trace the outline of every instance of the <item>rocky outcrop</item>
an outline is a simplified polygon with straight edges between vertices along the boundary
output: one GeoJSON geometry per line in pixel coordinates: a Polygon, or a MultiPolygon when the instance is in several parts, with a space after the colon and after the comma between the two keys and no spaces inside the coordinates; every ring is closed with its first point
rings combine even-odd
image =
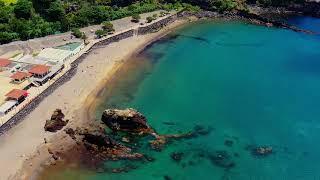
{"type": "Polygon", "coordinates": [[[270,19],[263,16],[255,13],[251,13],[246,11],[239,11],[238,14],[240,16],[247,19],[248,20],[253,24],[263,25],[269,27],[274,27],[288,29],[292,30],[296,32],[300,32],[310,34],[315,34],[315,32],[314,32],[296,27],[296,26],[291,25],[279,20],[270,19]]]}
{"type": "Polygon", "coordinates": [[[68,122],[68,120],[66,121],[63,120],[65,116],[62,112],[61,109],[56,109],[52,115],[50,120],[47,120],[44,127],[45,131],[54,132],[55,132],[62,129],[68,122]]]}
{"type": "Polygon", "coordinates": [[[126,109],[122,110],[116,109],[108,109],[104,111],[104,112],[101,119],[108,127],[114,131],[121,131],[139,133],[149,133],[153,131],[147,123],[147,118],[137,111],[133,109],[126,109]]]}
{"type": "Polygon", "coordinates": [[[296,4],[292,4],[287,7],[288,10],[295,11],[296,13],[300,13],[306,15],[316,17],[320,17],[320,3],[318,2],[303,2],[305,3],[296,4]]]}
{"type": "Polygon", "coordinates": [[[270,146],[260,146],[252,148],[251,153],[253,154],[251,155],[263,157],[271,155],[273,152],[273,148],[270,146]]]}
{"type": "MultiPolygon", "coordinates": [[[[207,129],[201,126],[195,126],[194,130],[186,133],[163,135],[158,134],[148,125],[146,117],[136,110],[132,109],[126,109],[122,110],[116,109],[108,109],[104,111],[101,119],[109,128],[115,132],[120,131],[124,132],[137,134],[142,135],[150,135],[154,137],[154,139],[149,141],[150,147],[154,150],[161,151],[165,146],[167,144],[172,140],[176,140],[186,138],[190,138],[209,134],[211,130],[210,128],[207,129]]],[[[123,142],[127,141],[128,143],[126,136],[124,141],[122,140],[123,142]]]]}

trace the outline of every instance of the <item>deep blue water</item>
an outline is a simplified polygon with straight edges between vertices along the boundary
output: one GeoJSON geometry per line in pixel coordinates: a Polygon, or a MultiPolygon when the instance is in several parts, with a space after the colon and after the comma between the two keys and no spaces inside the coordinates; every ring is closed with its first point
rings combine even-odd
{"type": "MultiPolygon", "coordinates": [[[[174,38],[170,38],[154,44],[134,61],[141,61],[147,57],[147,62],[142,63],[144,68],[137,68],[129,72],[123,80],[114,85],[113,95],[108,96],[98,109],[98,117],[103,109],[113,107],[129,107],[136,108],[147,116],[150,124],[161,134],[188,131],[196,125],[210,127],[214,130],[208,135],[192,139],[174,142],[161,152],[154,152],[146,146],[139,150],[155,158],[154,162],[147,163],[129,162],[138,165],[137,169],[124,173],[86,173],[70,169],[54,174],[51,178],[70,179],[92,179],[96,180],[109,179],[121,180],[130,179],[162,179],[166,176],[174,180],[214,179],[249,180],[312,180],[320,178],[320,145],[318,141],[320,137],[320,44],[317,36],[298,33],[287,30],[250,25],[239,22],[201,22],[186,26],[171,34],[174,38]],[[208,156],[219,150],[227,151],[236,167],[227,170],[216,165],[208,156]],[[249,145],[265,145],[272,146],[275,153],[266,157],[255,157],[245,148],[249,145]],[[180,162],[173,161],[170,157],[171,152],[183,152],[184,156],[180,162]],[[234,144],[230,147],[225,145],[225,140],[231,140],[234,144]],[[165,122],[171,122],[175,125],[169,125],[165,122]]],[[[307,19],[293,21],[301,26],[316,30],[319,21],[307,19]]],[[[126,165],[128,162],[115,163],[106,161],[105,167],[126,165]]]]}
{"type": "Polygon", "coordinates": [[[320,19],[318,18],[303,16],[296,16],[298,17],[293,17],[289,18],[288,23],[292,24],[305,29],[310,30],[315,32],[320,33],[320,19]]]}

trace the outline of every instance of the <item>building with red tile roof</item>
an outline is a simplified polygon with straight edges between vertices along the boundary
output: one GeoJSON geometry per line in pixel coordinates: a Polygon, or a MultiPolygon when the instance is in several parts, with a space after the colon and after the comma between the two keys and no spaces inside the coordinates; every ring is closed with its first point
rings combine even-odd
{"type": "Polygon", "coordinates": [[[29,71],[29,73],[30,73],[37,77],[43,77],[49,73],[50,72],[50,68],[49,66],[41,65],[36,65],[32,67],[29,71]]]}
{"type": "Polygon", "coordinates": [[[21,72],[19,71],[15,73],[11,76],[9,77],[12,79],[14,80],[12,81],[19,83],[32,76],[32,74],[27,72],[21,72]]]}
{"type": "Polygon", "coordinates": [[[3,58],[0,58],[0,70],[10,65],[11,63],[11,61],[7,59],[3,58]]]}
{"type": "Polygon", "coordinates": [[[24,99],[24,98],[28,96],[28,95],[27,91],[24,90],[14,89],[12,90],[4,96],[8,97],[7,98],[7,100],[13,100],[20,101],[24,99]]]}

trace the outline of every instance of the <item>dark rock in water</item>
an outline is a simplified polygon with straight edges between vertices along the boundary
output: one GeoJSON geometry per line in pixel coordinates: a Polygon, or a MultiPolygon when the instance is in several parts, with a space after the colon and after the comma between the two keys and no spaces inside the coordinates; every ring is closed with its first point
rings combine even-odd
{"type": "Polygon", "coordinates": [[[127,159],[135,160],[143,158],[143,155],[139,153],[132,153],[130,148],[127,147],[117,142],[110,137],[106,134],[102,132],[96,131],[91,132],[87,131],[79,133],[79,135],[83,136],[82,143],[87,150],[93,154],[94,158],[97,158],[102,160],[106,160],[110,159],[112,160],[127,159]]]}
{"type": "Polygon", "coordinates": [[[164,178],[164,180],[172,180],[172,178],[167,175],[165,175],[164,178]]]}
{"type": "Polygon", "coordinates": [[[188,161],[188,165],[191,166],[193,166],[197,164],[193,161],[188,161]]]}
{"type": "Polygon", "coordinates": [[[231,140],[225,140],[224,144],[229,147],[233,146],[233,141],[231,140]]]}
{"type": "Polygon", "coordinates": [[[145,155],[145,157],[144,155],[145,159],[149,162],[151,162],[155,161],[155,158],[154,158],[150,156],[145,155]]]}
{"type": "Polygon", "coordinates": [[[235,158],[236,157],[240,157],[239,153],[234,153],[235,158]]]}
{"type": "Polygon", "coordinates": [[[271,155],[273,152],[273,148],[270,146],[256,146],[258,147],[253,147],[251,150],[252,155],[260,157],[265,157],[271,155]]]}
{"type": "Polygon", "coordinates": [[[214,152],[215,153],[209,155],[209,158],[214,165],[227,169],[233,168],[235,165],[235,164],[232,160],[230,154],[229,156],[228,152],[224,151],[218,151],[214,152]]]}
{"type": "Polygon", "coordinates": [[[197,135],[204,135],[202,136],[207,135],[212,131],[212,128],[209,127],[207,128],[204,127],[199,125],[196,125],[194,128],[194,133],[197,135]]]}
{"type": "Polygon", "coordinates": [[[152,149],[157,151],[161,151],[166,144],[171,140],[186,139],[191,138],[196,136],[196,133],[192,132],[189,132],[180,134],[164,135],[157,135],[156,133],[152,133],[153,137],[154,135],[156,139],[154,140],[149,141],[149,143],[152,149]]]}
{"type": "Polygon", "coordinates": [[[177,162],[180,162],[181,161],[184,154],[185,153],[179,152],[172,152],[174,153],[170,153],[172,154],[170,155],[173,160],[177,162]]]}
{"type": "Polygon", "coordinates": [[[99,147],[99,148],[104,147],[111,148],[116,146],[117,144],[117,142],[112,139],[108,136],[102,133],[98,132],[93,132],[89,133],[86,133],[80,134],[84,136],[83,141],[87,142],[87,143],[95,145],[99,147]]]}
{"type": "Polygon", "coordinates": [[[62,129],[68,122],[68,120],[66,121],[63,120],[65,116],[62,112],[61,109],[56,109],[52,115],[50,120],[47,120],[44,127],[45,131],[54,132],[55,132],[62,129]]]}
{"type": "Polygon", "coordinates": [[[151,131],[151,129],[147,123],[147,118],[137,111],[133,109],[117,110],[119,109],[108,109],[104,111],[104,112],[101,119],[108,127],[114,131],[125,131],[130,132],[141,133],[146,132],[146,133],[151,131]]]}
{"type": "Polygon", "coordinates": [[[163,122],[163,124],[171,126],[175,125],[175,123],[171,122],[163,122]]]}

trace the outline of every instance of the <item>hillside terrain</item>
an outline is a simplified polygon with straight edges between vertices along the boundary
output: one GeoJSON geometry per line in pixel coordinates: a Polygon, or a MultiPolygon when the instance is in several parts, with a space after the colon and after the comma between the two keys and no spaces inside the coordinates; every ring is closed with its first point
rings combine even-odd
{"type": "Polygon", "coordinates": [[[103,22],[117,19],[129,16],[135,16],[141,13],[149,12],[160,9],[167,10],[173,10],[171,9],[181,10],[185,9],[190,10],[199,10],[200,8],[208,10],[221,12],[241,9],[246,9],[246,4],[258,3],[259,5],[266,6],[282,6],[292,2],[296,3],[304,0],[228,0],[16,0],[0,0],[0,44],[3,44],[18,40],[25,40],[68,31],[73,29],[102,23],[103,22]]]}

